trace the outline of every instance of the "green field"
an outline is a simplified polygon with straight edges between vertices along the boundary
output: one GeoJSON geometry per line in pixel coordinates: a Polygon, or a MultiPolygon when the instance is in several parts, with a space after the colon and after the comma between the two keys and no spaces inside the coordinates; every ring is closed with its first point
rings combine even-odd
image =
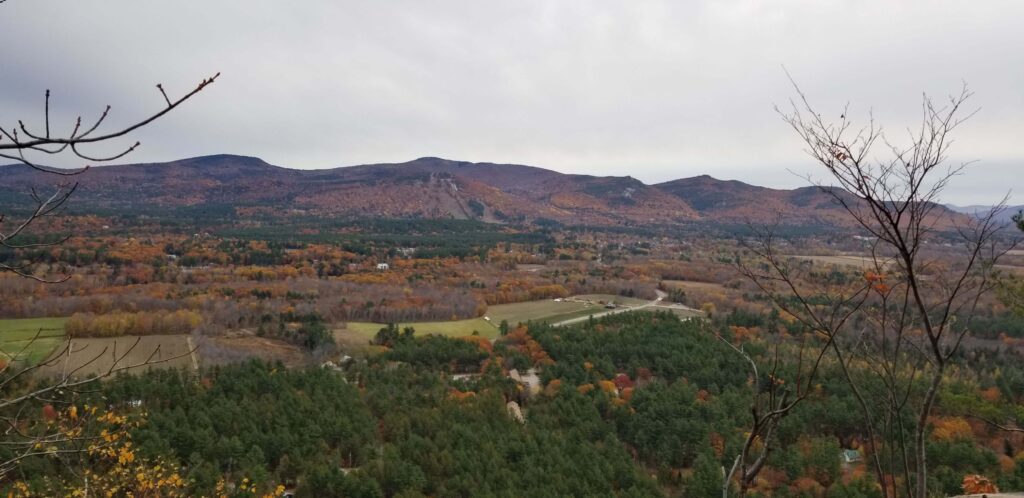
{"type": "Polygon", "coordinates": [[[588,295],[580,295],[571,297],[570,299],[579,300],[588,300],[595,303],[602,302],[613,302],[618,305],[627,306],[637,306],[649,303],[650,299],[633,298],[610,294],[592,294],[588,295]]]}
{"type": "Polygon", "coordinates": [[[670,306],[654,306],[643,309],[646,311],[668,311],[681,318],[686,318],[699,317],[703,316],[703,313],[697,310],[693,310],[680,307],[670,306]]]}
{"type": "MultiPolygon", "coordinates": [[[[476,331],[482,336],[490,338],[499,336],[498,326],[502,320],[507,320],[510,326],[531,321],[558,322],[601,313],[607,311],[599,302],[613,301],[620,305],[632,306],[649,303],[645,300],[611,295],[585,295],[558,301],[550,299],[489,306],[485,315],[490,321],[480,318],[438,322],[419,322],[399,324],[399,327],[413,326],[418,334],[432,334],[458,337],[469,335],[476,331]]],[[[336,338],[345,340],[355,336],[369,341],[386,324],[366,322],[348,322],[344,327],[336,330],[336,338]]]]}
{"type": "Polygon", "coordinates": [[[29,319],[6,319],[0,320],[0,357],[8,361],[17,356],[19,360],[25,361],[31,364],[37,363],[46,357],[59,345],[63,343],[64,337],[64,325],[68,318],[33,318],[29,319]]]}
{"type": "Polygon", "coordinates": [[[557,322],[605,311],[601,305],[565,300],[558,302],[551,300],[541,300],[489,306],[485,316],[491,317],[492,323],[499,324],[503,320],[507,320],[511,326],[521,322],[536,321],[557,322]]]}

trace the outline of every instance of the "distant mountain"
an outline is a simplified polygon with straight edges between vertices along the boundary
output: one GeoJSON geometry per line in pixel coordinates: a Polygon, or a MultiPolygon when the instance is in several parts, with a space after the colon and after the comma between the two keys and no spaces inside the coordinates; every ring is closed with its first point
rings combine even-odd
{"type": "MultiPolygon", "coordinates": [[[[702,218],[720,222],[739,223],[778,223],[790,225],[826,225],[851,226],[853,221],[848,213],[838,204],[833,196],[817,187],[805,187],[792,190],[781,190],[755,186],[733,180],[719,180],[707,175],[675,180],[654,186],[685,200],[698,211],[702,218]]],[[[852,204],[857,200],[850,194],[843,192],[843,196],[852,204]]]]}
{"type": "MultiPolygon", "coordinates": [[[[986,216],[993,206],[978,205],[958,206],[947,203],[946,207],[956,212],[975,217],[986,216]]],[[[1007,206],[996,214],[996,219],[1001,222],[1008,223],[1012,222],[1012,217],[1024,210],[1024,205],[1017,205],[1015,206],[1007,206]]]]}
{"type": "MultiPolygon", "coordinates": [[[[232,209],[239,215],[291,215],[476,219],[489,222],[550,220],[568,224],[607,225],[683,224],[695,222],[736,223],[782,223],[792,225],[828,225],[851,227],[854,221],[835,203],[831,195],[815,187],[783,191],[702,176],[649,185],[631,177],[603,177],[567,174],[524,165],[461,162],[430,157],[397,164],[377,164],[318,170],[294,170],[271,165],[257,158],[233,155],[213,155],[163,163],[99,166],[74,179],[81,183],[73,204],[80,210],[146,211],[201,205],[232,209]]],[[[23,197],[33,186],[51,185],[55,179],[22,165],[0,166],[0,203],[23,197]]]]}

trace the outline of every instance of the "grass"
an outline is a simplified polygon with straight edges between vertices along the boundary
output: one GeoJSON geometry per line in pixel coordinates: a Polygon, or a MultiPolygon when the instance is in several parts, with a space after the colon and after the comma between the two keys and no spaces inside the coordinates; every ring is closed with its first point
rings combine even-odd
{"type": "MultiPolygon", "coordinates": [[[[833,265],[866,268],[874,267],[874,261],[870,256],[850,255],[824,256],[790,255],[789,257],[800,259],[809,260],[815,262],[833,265]]],[[[879,264],[884,267],[891,263],[891,259],[879,258],[879,264]]]]}
{"type": "MultiPolygon", "coordinates": [[[[510,326],[530,321],[559,322],[607,311],[598,301],[606,302],[613,301],[617,304],[631,306],[649,303],[647,300],[604,294],[578,296],[557,302],[550,299],[489,306],[485,315],[490,321],[481,318],[436,322],[418,322],[398,324],[399,328],[410,326],[414,327],[417,334],[432,334],[456,337],[472,335],[474,331],[487,338],[496,338],[499,334],[498,326],[502,320],[507,320],[510,326]]],[[[371,339],[386,324],[369,322],[348,322],[344,328],[335,329],[335,340],[354,347],[371,339]]]]}
{"type": "MultiPolygon", "coordinates": [[[[471,319],[437,322],[418,322],[397,324],[400,329],[407,326],[413,327],[419,335],[431,334],[457,337],[471,335],[475,330],[483,337],[493,338],[498,336],[498,328],[480,317],[471,319]]],[[[366,322],[348,322],[343,330],[347,330],[368,340],[372,338],[385,324],[366,322]]]]}
{"type": "Polygon", "coordinates": [[[581,300],[588,300],[595,303],[602,302],[613,302],[618,305],[623,306],[634,306],[643,305],[649,303],[650,299],[633,298],[610,294],[591,294],[589,295],[580,295],[571,297],[570,299],[581,300]]]}
{"type": "Polygon", "coordinates": [[[596,304],[588,305],[582,302],[568,301],[541,300],[489,306],[486,315],[491,318],[493,323],[498,324],[503,320],[507,320],[510,325],[514,325],[520,322],[539,321],[556,322],[603,311],[603,307],[596,304]]]}
{"type": "Polygon", "coordinates": [[[668,311],[674,314],[680,318],[686,318],[699,317],[704,315],[700,311],[670,306],[652,306],[654,307],[645,308],[646,311],[668,311]]]}
{"type": "MultiPolygon", "coordinates": [[[[471,335],[475,331],[486,338],[495,338],[499,336],[498,326],[502,320],[507,320],[511,327],[520,322],[535,321],[555,322],[604,311],[601,305],[570,301],[539,300],[526,302],[489,306],[486,315],[491,321],[481,318],[436,322],[415,322],[398,324],[400,328],[407,326],[413,326],[418,334],[431,334],[457,337],[471,335]]],[[[369,322],[348,322],[344,328],[336,330],[336,339],[343,342],[368,341],[386,324],[369,322]]]]}
{"type": "Polygon", "coordinates": [[[667,287],[674,288],[690,289],[711,290],[720,290],[725,289],[723,285],[716,283],[681,280],[663,280],[663,282],[667,287]]]}
{"type": "Polygon", "coordinates": [[[25,361],[30,364],[35,364],[47,357],[59,345],[63,342],[65,336],[64,328],[67,318],[32,318],[30,319],[6,319],[0,320],[0,358],[9,361],[14,356],[19,356],[19,360],[25,361]]]}

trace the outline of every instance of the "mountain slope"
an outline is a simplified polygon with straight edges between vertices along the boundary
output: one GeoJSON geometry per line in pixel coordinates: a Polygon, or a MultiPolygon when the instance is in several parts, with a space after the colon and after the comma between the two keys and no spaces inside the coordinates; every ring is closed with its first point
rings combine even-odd
{"type": "MultiPolygon", "coordinates": [[[[733,180],[718,180],[707,175],[675,180],[654,186],[686,200],[698,211],[702,218],[720,222],[770,224],[778,222],[789,225],[825,225],[854,226],[854,219],[838,204],[833,196],[817,187],[804,187],[792,190],[782,190],[756,186],[733,180]]],[[[842,192],[843,197],[852,203],[857,201],[852,195],[842,192]]]]}
{"type": "MultiPolygon", "coordinates": [[[[968,215],[968,216],[977,217],[987,216],[993,206],[976,205],[962,206],[947,204],[946,207],[956,212],[968,215]]],[[[995,214],[995,219],[1001,223],[1011,223],[1014,216],[1024,211],[1024,205],[1016,205],[1014,206],[1007,206],[995,214]]]]}
{"type": "MultiPolygon", "coordinates": [[[[376,164],[320,170],[296,170],[273,166],[257,158],[233,155],[214,155],[154,164],[99,166],[74,179],[81,183],[73,201],[78,210],[159,211],[163,209],[193,206],[218,206],[243,216],[257,214],[272,216],[296,214],[367,217],[476,219],[490,222],[552,220],[567,224],[612,225],[674,224],[695,222],[734,223],[855,226],[852,219],[834,202],[832,196],[814,187],[791,190],[777,190],[703,176],[649,186],[631,177],[604,177],[565,174],[532,166],[454,161],[429,157],[398,164],[376,164]]],[[[35,187],[52,185],[55,179],[22,165],[0,166],[0,202],[10,203],[35,187]]]]}

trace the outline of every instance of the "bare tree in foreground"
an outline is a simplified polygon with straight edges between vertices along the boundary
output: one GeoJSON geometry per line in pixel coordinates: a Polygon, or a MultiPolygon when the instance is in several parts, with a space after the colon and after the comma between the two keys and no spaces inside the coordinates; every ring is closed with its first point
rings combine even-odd
{"type": "Polygon", "coordinates": [[[158,346],[143,359],[132,361],[133,354],[138,349],[141,338],[130,339],[126,348],[119,350],[117,344],[86,353],[87,347],[76,348],[71,340],[47,358],[36,363],[28,363],[27,352],[40,337],[40,331],[17,352],[10,353],[0,349],[0,356],[4,357],[0,371],[0,445],[5,451],[0,460],[0,481],[17,468],[22,460],[35,456],[57,456],[84,451],[85,447],[81,443],[88,439],[78,428],[90,420],[83,414],[73,426],[60,428],[44,423],[37,423],[38,413],[33,410],[41,403],[48,407],[71,405],[70,399],[94,382],[129,370],[157,365],[191,355],[194,351],[166,357],[158,346]],[[60,373],[50,380],[40,384],[33,383],[33,374],[60,369],[60,373]],[[83,361],[73,361],[73,356],[84,357],[83,361]]]}
{"type": "Polygon", "coordinates": [[[835,361],[859,403],[872,464],[884,496],[928,496],[926,439],[929,420],[950,362],[971,330],[971,318],[982,296],[993,289],[992,269],[1002,252],[996,246],[998,206],[977,220],[965,221],[949,219],[939,203],[942,191],[967,165],[946,166],[952,132],[964,122],[963,107],[971,93],[965,88],[943,106],[924,96],[920,127],[907,131],[907,144],[892,143],[872,118],[864,127],[854,127],[845,109],[834,122],[815,111],[795,84],[798,97],[787,111],[778,111],[804,142],[808,153],[828,174],[831,185],[814,182],[848,212],[857,225],[875,239],[863,289],[827,297],[827,305],[794,269],[796,262],[780,253],[773,238],[762,236],[752,247],[757,258],[744,273],[777,305],[812,330],[827,336],[835,361]],[[944,261],[930,256],[929,245],[939,241],[945,230],[959,248],[956,260],[944,261]],[[883,386],[881,392],[869,391],[863,374],[873,376],[871,386],[883,386]]]}
{"type": "Polygon", "coordinates": [[[817,285],[814,293],[818,298],[816,306],[799,302],[794,305],[782,297],[787,293],[795,291],[798,282],[805,286],[814,282],[803,266],[790,267],[789,261],[776,254],[774,233],[770,230],[759,231],[754,243],[745,245],[747,255],[737,258],[736,265],[739,272],[758,287],[761,292],[771,297],[780,309],[798,321],[809,334],[801,340],[794,371],[789,373],[789,385],[780,370],[778,345],[770,373],[763,378],[759,375],[757,364],[742,348],[721,339],[750,363],[754,381],[749,432],[723,483],[723,498],[727,498],[730,487],[735,479],[739,487],[739,496],[745,496],[764,466],[775,444],[772,437],[781,422],[812,394],[823,360],[835,347],[839,334],[868,298],[871,286],[861,283],[839,286],[817,285]]]}
{"type": "MultiPolygon", "coordinates": [[[[92,382],[127,370],[170,361],[194,353],[165,357],[159,347],[140,360],[131,361],[139,343],[138,339],[119,352],[116,347],[85,353],[70,341],[61,349],[37,363],[30,362],[27,354],[42,335],[41,330],[16,351],[0,351],[0,445],[4,455],[0,460],[0,481],[24,459],[36,455],[58,455],[65,451],[81,451],[81,445],[74,445],[83,435],[75,427],[58,430],[45,424],[32,424],[37,415],[33,409],[43,402],[49,406],[67,404],[74,394],[92,382]],[[38,383],[32,377],[42,370],[60,372],[50,382],[38,383]],[[74,355],[84,356],[84,361],[71,362],[74,355]]],[[[94,122],[84,126],[81,117],[75,120],[67,135],[52,133],[50,119],[50,91],[46,91],[42,125],[40,129],[31,129],[20,119],[14,127],[0,126],[0,158],[14,160],[58,180],[51,193],[31,192],[32,203],[17,219],[0,212],[0,250],[15,253],[19,250],[59,245],[69,236],[21,242],[43,218],[57,214],[71,197],[78,185],[74,178],[86,172],[90,166],[72,170],[55,169],[37,163],[35,157],[71,156],[89,162],[106,162],[124,157],[141,145],[137,142],[113,155],[96,157],[85,151],[91,145],[112,142],[160,118],[196,95],[217,79],[220,73],[201,81],[195,88],[173,101],[160,85],[156,86],[165,104],[160,110],[124,128],[106,132],[99,131],[111,110],[108,105],[94,122]]],[[[10,273],[44,283],[65,281],[68,276],[53,279],[33,273],[34,262],[0,263],[0,273],[10,273]]]]}
{"type": "MultiPolygon", "coordinates": [[[[100,133],[99,129],[107,118],[112,108],[108,105],[91,125],[84,125],[80,115],[75,121],[68,135],[51,134],[50,111],[50,91],[46,89],[42,129],[31,131],[22,120],[17,120],[17,126],[8,127],[0,126],[0,158],[17,161],[33,169],[63,180],[56,185],[51,193],[40,193],[33,189],[31,193],[32,204],[20,218],[12,219],[0,211],[0,249],[13,250],[59,245],[67,239],[67,235],[51,240],[19,243],[18,239],[28,235],[33,225],[43,218],[57,213],[65,204],[77,188],[79,184],[71,179],[87,171],[89,166],[71,170],[61,170],[40,165],[33,157],[71,156],[90,162],[107,162],[123,158],[141,145],[138,141],[113,155],[93,156],[82,150],[92,145],[111,142],[149,124],[163,116],[194,96],[216,80],[220,73],[203,80],[191,91],[172,101],[159,83],[157,87],[166,105],[159,111],[135,123],[118,130],[100,133]]],[[[13,264],[0,262],[0,273],[12,272],[20,276],[46,282],[67,280],[67,276],[57,280],[49,280],[31,273],[32,262],[13,264]]]]}

